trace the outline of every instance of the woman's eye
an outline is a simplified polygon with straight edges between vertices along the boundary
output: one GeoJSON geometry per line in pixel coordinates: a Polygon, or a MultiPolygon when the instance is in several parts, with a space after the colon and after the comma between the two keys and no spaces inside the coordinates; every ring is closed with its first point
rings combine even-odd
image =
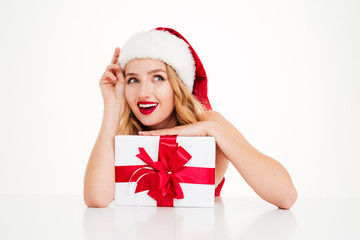
{"type": "Polygon", "coordinates": [[[130,84],[131,83],[135,83],[139,81],[135,78],[130,78],[127,83],[130,84]]]}
{"type": "Polygon", "coordinates": [[[154,80],[158,80],[163,81],[164,79],[162,76],[158,75],[157,74],[154,78],[154,80]]]}

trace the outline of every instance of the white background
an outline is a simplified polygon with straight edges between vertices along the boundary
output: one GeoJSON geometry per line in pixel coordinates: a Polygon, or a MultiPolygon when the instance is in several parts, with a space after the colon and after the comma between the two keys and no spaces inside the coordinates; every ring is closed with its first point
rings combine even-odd
{"type": "MultiPolygon", "coordinates": [[[[133,33],[161,26],[174,28],[184,35],[197,52],[205,67],[209,80],[209,97],[214,109],[220,112],[240,130],[253,146],[282,163],[290,173],[300,196],[332,197],[336,196],[359,197],[360,165],[359,137],[360,131],[360,83],[360,3],[356,1],[328,1],[324,0],[284,1],[109,1],[0,1],[0,194],[82,194],[83,178],[87,161],[101,125],[103,106],[98,81],[111,59],[115,47],[121,47],[133,33]]],[[[255,194],[234,168],[229,168],[222,196],[251,196],[255,194]]]]}

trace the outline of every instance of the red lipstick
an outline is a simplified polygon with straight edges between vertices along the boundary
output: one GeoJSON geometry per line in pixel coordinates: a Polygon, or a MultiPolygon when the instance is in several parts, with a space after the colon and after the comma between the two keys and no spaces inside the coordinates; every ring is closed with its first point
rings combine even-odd
{"type": "Polygon", "coordinates": [[[158,103],[156,102],[141,101],[137,103],[137,107],[138,105],[139,110],[142,114],[147,115],[151,114],[156,108],[158,105],[158,103]]]}

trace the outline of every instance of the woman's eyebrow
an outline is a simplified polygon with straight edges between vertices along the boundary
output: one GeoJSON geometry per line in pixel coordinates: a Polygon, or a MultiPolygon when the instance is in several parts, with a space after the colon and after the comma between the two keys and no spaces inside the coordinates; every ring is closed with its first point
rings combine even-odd
{"type": "MultiPolygon", "coordinates": [[[[153,70],[152,70],[147,73],[148,75],[158,72],[162,72],[166,73],[167,72],[161,69],[155,69],[153,70]]],[[[139,74],[135,73],[126,73],[126,76],[136,76],[139,74]]]]}
{"type": "Polygon", "coordinates": [[[147,73],[148,75],[158,72],[162,72],[166,73],[164,70],[160,69],[155,69],[153,70],[152,70],[147,73]]]}
{"type": "Polygon", "coordinates": [[[137,76],[139,74],[133,73],[126,73],[125,77],[126,76],[137,76]]]}

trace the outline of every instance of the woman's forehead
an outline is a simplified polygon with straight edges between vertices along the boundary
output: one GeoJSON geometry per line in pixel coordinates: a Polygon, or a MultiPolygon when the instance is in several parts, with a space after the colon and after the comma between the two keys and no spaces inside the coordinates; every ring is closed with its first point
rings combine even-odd
{"type": "Polygon", "coordinates": [[[166,71],[166,66],[164,62],[160,60],[147,58],[143,58],[139,59],[134,59],[129,62],[126,66],[125,68],[125,72],[136,72],[145,70],[160,69],[166,71]]]}

